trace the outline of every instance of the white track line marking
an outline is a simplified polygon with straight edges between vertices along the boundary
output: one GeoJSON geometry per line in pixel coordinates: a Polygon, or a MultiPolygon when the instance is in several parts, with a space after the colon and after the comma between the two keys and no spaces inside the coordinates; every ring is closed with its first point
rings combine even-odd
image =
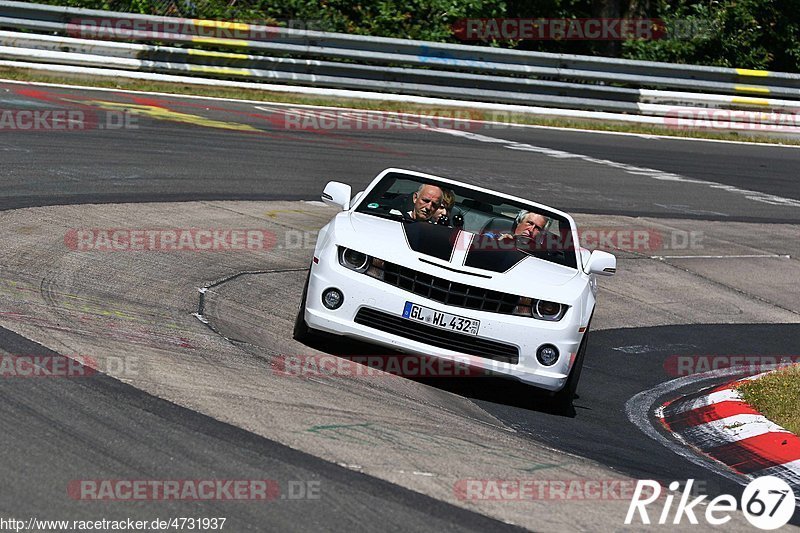
{"type": "Polygon", "coordinates": [[[527,144],[471,132],[444,128],[429,128],[429,130],[486,143],[505,144],[505,148],[523,151],[529,151],[560,159],[576,159],[622,170],[631,175],[641,176],[661,181],[665,181],[696,184],[741,195],[750,200],[777,206],[800,207],[800,200],[786,198],[757,191],[753,191],[711,181],[691,178],[668,172],[626,164],[604,159],[599,159],[591,156],[527,144]]]}
{"type": "Polygon", "coordinates": [[[774,258],[791,259],[791,256],[786,254],[743,254],[739,255],[685,255],[663,256],[659,255],[655,256],[650,256],[651,259],[656,259],[660,260],[669,259],[718,259],[741,258],[774,258]]]}

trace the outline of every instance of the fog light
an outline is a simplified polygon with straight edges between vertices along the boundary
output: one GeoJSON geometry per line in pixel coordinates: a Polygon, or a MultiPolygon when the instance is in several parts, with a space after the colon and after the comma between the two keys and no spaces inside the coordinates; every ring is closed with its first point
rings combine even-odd
{"type": "Polygon", "coordinates": [[[544,366],[551,366],[558,360],[559,354],[558,350],[554,345],[546,344],[539,347],[537,351],[537,360],[544,366]]]}
{"type": "Polygon", "coordinates": [[[334,310],[338,308],[342,305],[343,301],[343,296],[342,292],[337,289],[333,288],[329,288],[323,292],[322,297],[322,302],[325,307],[329,309],[334,310]]]}

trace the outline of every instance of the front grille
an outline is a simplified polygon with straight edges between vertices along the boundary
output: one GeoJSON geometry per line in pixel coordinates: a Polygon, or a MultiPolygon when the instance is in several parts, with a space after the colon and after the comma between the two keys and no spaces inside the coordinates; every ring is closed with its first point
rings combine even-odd
{"type": "Polygon", "coordinates": [[[434,327],[370,308],[361,308],[354,319],[356,323],[370,327],[429,345],[471,355],[495,360],[506,363],[517,364],[519,360],[519,351],[516,346],[434,327]]]}
{"type": "Polygon", "coordinates": [[[481,288],[454,282],[405,267],[387,261],[373,260],[369,274],[387,283],[415,294],[447,305],[476,310],[506,314],[512,314],[519,303],[520,296],[481,288]]]}

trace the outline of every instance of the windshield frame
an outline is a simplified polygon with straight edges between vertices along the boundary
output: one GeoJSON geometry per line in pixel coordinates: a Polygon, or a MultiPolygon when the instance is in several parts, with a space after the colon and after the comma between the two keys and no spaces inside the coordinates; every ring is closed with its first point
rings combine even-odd
{"type": "MultiPolygon", "coordinates": [[[[565,254],[564,261],[556,261],[528,252],[530,256],[571,269],[579,270],[582,263],[576,225],[571,216],[566,213],[545,205],[484,188],[428,174],[400,169],[390,168],[378,175],[349,208],[349,212],[370,215],[379,218],[393,220],[390,209],[378,214],[365,206],[375,201],[375,194],[384,194],[399,179],[409,180],[451,189],[461,196],[459,189],[474,194],[473,198],[493,198],[498,206],[502,204],[512,206],[516,209],[536,212],[554,222],[562,235],[568,231],[570,242],[576,244],[561,250],[565,254]]],[[[397,217],[397,223],[423,223],[406,217],[406,213],[397,210],[403,218],[397,217]]],[[[474,235],[482,235],[469,229],[461,230],[474,235]]]]}

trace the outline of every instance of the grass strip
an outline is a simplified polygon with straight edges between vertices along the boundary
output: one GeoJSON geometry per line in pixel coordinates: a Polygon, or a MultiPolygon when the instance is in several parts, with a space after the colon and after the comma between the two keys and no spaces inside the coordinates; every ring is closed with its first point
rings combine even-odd
{"type": "Polygon", "coordinates": [[[800,436],[800,365],[794,365],[768,374],[758,379],[744,382],[737,387],[744,400],[770,420],[795,434],[800,436]]]}

